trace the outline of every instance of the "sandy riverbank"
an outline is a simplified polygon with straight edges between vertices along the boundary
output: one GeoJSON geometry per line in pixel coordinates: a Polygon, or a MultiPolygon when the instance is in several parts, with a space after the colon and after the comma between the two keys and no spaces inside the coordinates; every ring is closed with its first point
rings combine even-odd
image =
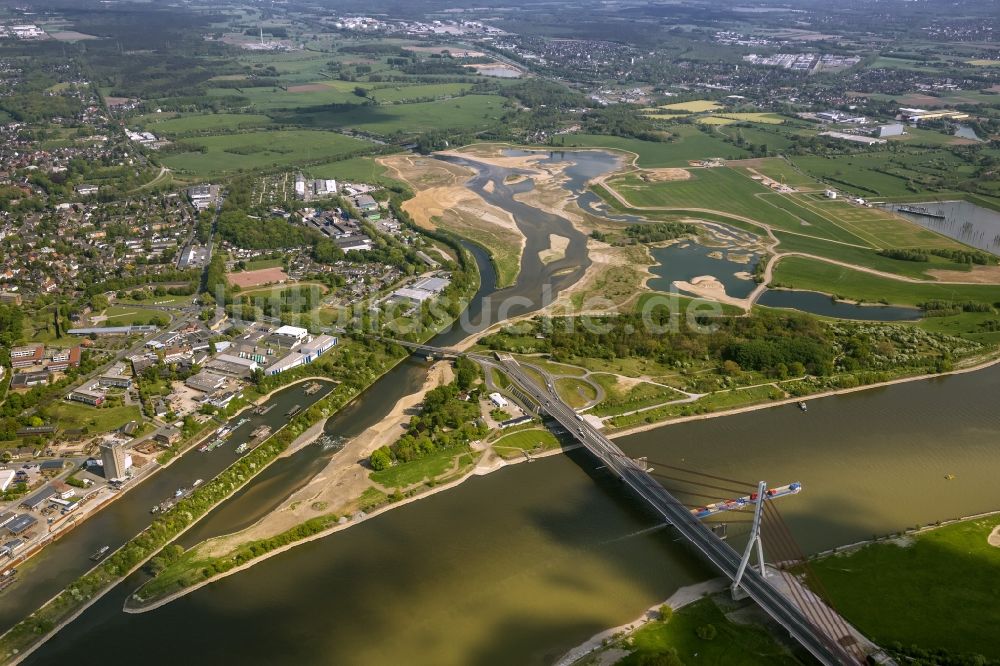
{"type": "Polygon", "coordinates": [[[360,513],[333,527],[277,548],[234,568],[176,592],[141,608],[124,607],[123,612],[137,614],[152,611],[218,580],[245,570],[269,558],[276,556],[300,545],[321,539],[376,517],[384,513],[430,497],[458,486],[472,478],[492,473],[509,466],[521,464],[539,459],[562,454],[579,446],[573,445],[563,448],[552,449],[526,457],[505,460],[497,456],[491,456],[486,464],[481,461],[467,473],[450,482],[433,487],[400,501],[384,505],[368,513],[360,513]]]}
{"type": "Polygon", "coordinates": [[[526,240],[510,213],[485,201],[480,195],[468,188],[465,183],[476,174],[469,168],[433,158],[402,154],[379,158],[378,162],[390,170],[396,178],[405,182],[414,190],[414,196],[403,203],[402,208],[418,226],[428,229],[445,229],[479,244],[489,251],[495,264],[506,266],[516,257],[516,267],[512,267],[513,274],[501,276],[505,286],[513,283],[517,276],[526,240]]]}
{"type": "MultiPolygon", "coordinates": [[[[358,499],[365,490],[376,486],[368,477],[369,469],[361,464],[375,449],[391,444],[403,434],[415,407],[419,405],[428,391],[453,380],[451,363],[439,362],[431,367],[421,389],[400,399],[381,422],[347,443],[341,451],[334,455],[324,468],[304,486],[289,496],[278,507],[244,530],[206,541],[196,547],[201,555],[212,557],[224,555],[242,543],[274,536],[319,515],[332,513],[342,515],[353,513],[358,499]]],[[[324,420],[299,437],[295,443],[298,450],[314,441],[323,433],[324,420]]]]}

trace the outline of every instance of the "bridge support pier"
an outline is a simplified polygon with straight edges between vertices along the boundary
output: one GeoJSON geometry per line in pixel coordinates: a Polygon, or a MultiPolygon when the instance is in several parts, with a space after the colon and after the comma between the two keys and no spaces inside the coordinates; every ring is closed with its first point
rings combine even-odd
{"type": "Polygon", "coordinates": [[[731,593],[734,599],[741,599],[747,597],[746,593],[739,585],[749,562],[751,556],[755,550],[761,577],[767,576],[760,530],[760,521],[763,504],[766,494],[766,482],[760,481],[758,485],[757,498],[750,536],[736,575],[731,586],[731,593]]]}

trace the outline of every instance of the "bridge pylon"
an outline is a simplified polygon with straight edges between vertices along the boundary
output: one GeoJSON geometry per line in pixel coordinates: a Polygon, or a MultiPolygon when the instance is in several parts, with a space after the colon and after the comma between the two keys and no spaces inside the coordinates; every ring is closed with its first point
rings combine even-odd
{"type": "Polygon", "coordinates": [[[731,586],[731,592],[734,599],[741,599],[747,596],[746,592],[740,587],[741,580],[748,565],[752,554],[756,550],[758,566],[762,577],[767,576],[760,530],[761,515],[764,501],[766,496],[766,481],[759,481],[757,495],[750,537],[747,544],[738,569],[731,586]]]}

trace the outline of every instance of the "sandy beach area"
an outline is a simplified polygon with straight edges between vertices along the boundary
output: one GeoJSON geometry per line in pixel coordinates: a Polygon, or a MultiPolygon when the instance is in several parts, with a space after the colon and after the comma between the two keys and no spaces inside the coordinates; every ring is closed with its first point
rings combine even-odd
{"type": "MultiPolygon", "coordinates": [[[[362,464],[375,449],[391,444],[402,435],[414,412],[428,391],[454,380],[450,362],[438,362],[431,367],[423,384],[417,392],[401,398],[383,420],[346,444],[342,450],[335,454],[326,466],[304,486],[284,500],[279,507],[242,531],[209,540],[198,546],[199,552],[207,556],[220,556],[230,551],[238,544],[277,535],[316,516],[331,513],[342,515],[355,512],[358,499],[365,490],[376,486],[368,477],[370,469],[362,464]]],[[[290,449],[298,450],[312,442],[323,433],[324,419],[300,436],[290,449]]]]}

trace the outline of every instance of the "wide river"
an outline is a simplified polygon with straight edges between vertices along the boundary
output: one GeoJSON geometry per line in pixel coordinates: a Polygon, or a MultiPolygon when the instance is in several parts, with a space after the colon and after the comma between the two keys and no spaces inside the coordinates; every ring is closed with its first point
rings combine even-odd
{"type": "MultiPolygon", "coordinates": [[[[715,575],[582,450],[507,468],[291,550],[143,615],[123,615],[122,603],[141,581],[139,574],[122,583],[27,660],[31,664],[61,663],[100,653],[100,663],[199,664],[545,664],[599,630],[628,621],[681,586],[715,575]]],[[[803,482],[804,492],[780,501],[780,509],[803,551],[812,552],[923,523],[995,509],[1000,505],[1000,409],[1000,366],[979,372],[814,400],[807,413],[784,407],[670,426],[617,440],[627,454],[648,456],[670,488],[694,488],[678,478],[693,478],[666,465],[747,481],[803,482]]],[[[330,455],[314,445],[276,463],[184,537],[185,544],[243,527],[271,508],[321,466],[330,455]]],[[[421,384],[425,365],[413,360],[393,370],[327,424],[327,432],[351,436],[378,422],[395,401],[421,384]]],[[[487,285],[493,284],[493,273],[482,252],[476,253],[487,285]]],[[[747,523],[732,521],[729,536],[739,542],[747,523]]],[[[587,166],[591,152],[561,154],[587,166]]],[[[537,284],[513,288],[524,295],[537,295],[537,284]]],[[[481,290],[472,317],[476,321],[488,285],[481,290]]],[[[521,209],[525,224],[544,221],[521,209]]],[[[461,338],[457,332],[442,336],[441,343],[461,338]]],[[[574,271],[564,264],[559,277],[574,271]]]]}

